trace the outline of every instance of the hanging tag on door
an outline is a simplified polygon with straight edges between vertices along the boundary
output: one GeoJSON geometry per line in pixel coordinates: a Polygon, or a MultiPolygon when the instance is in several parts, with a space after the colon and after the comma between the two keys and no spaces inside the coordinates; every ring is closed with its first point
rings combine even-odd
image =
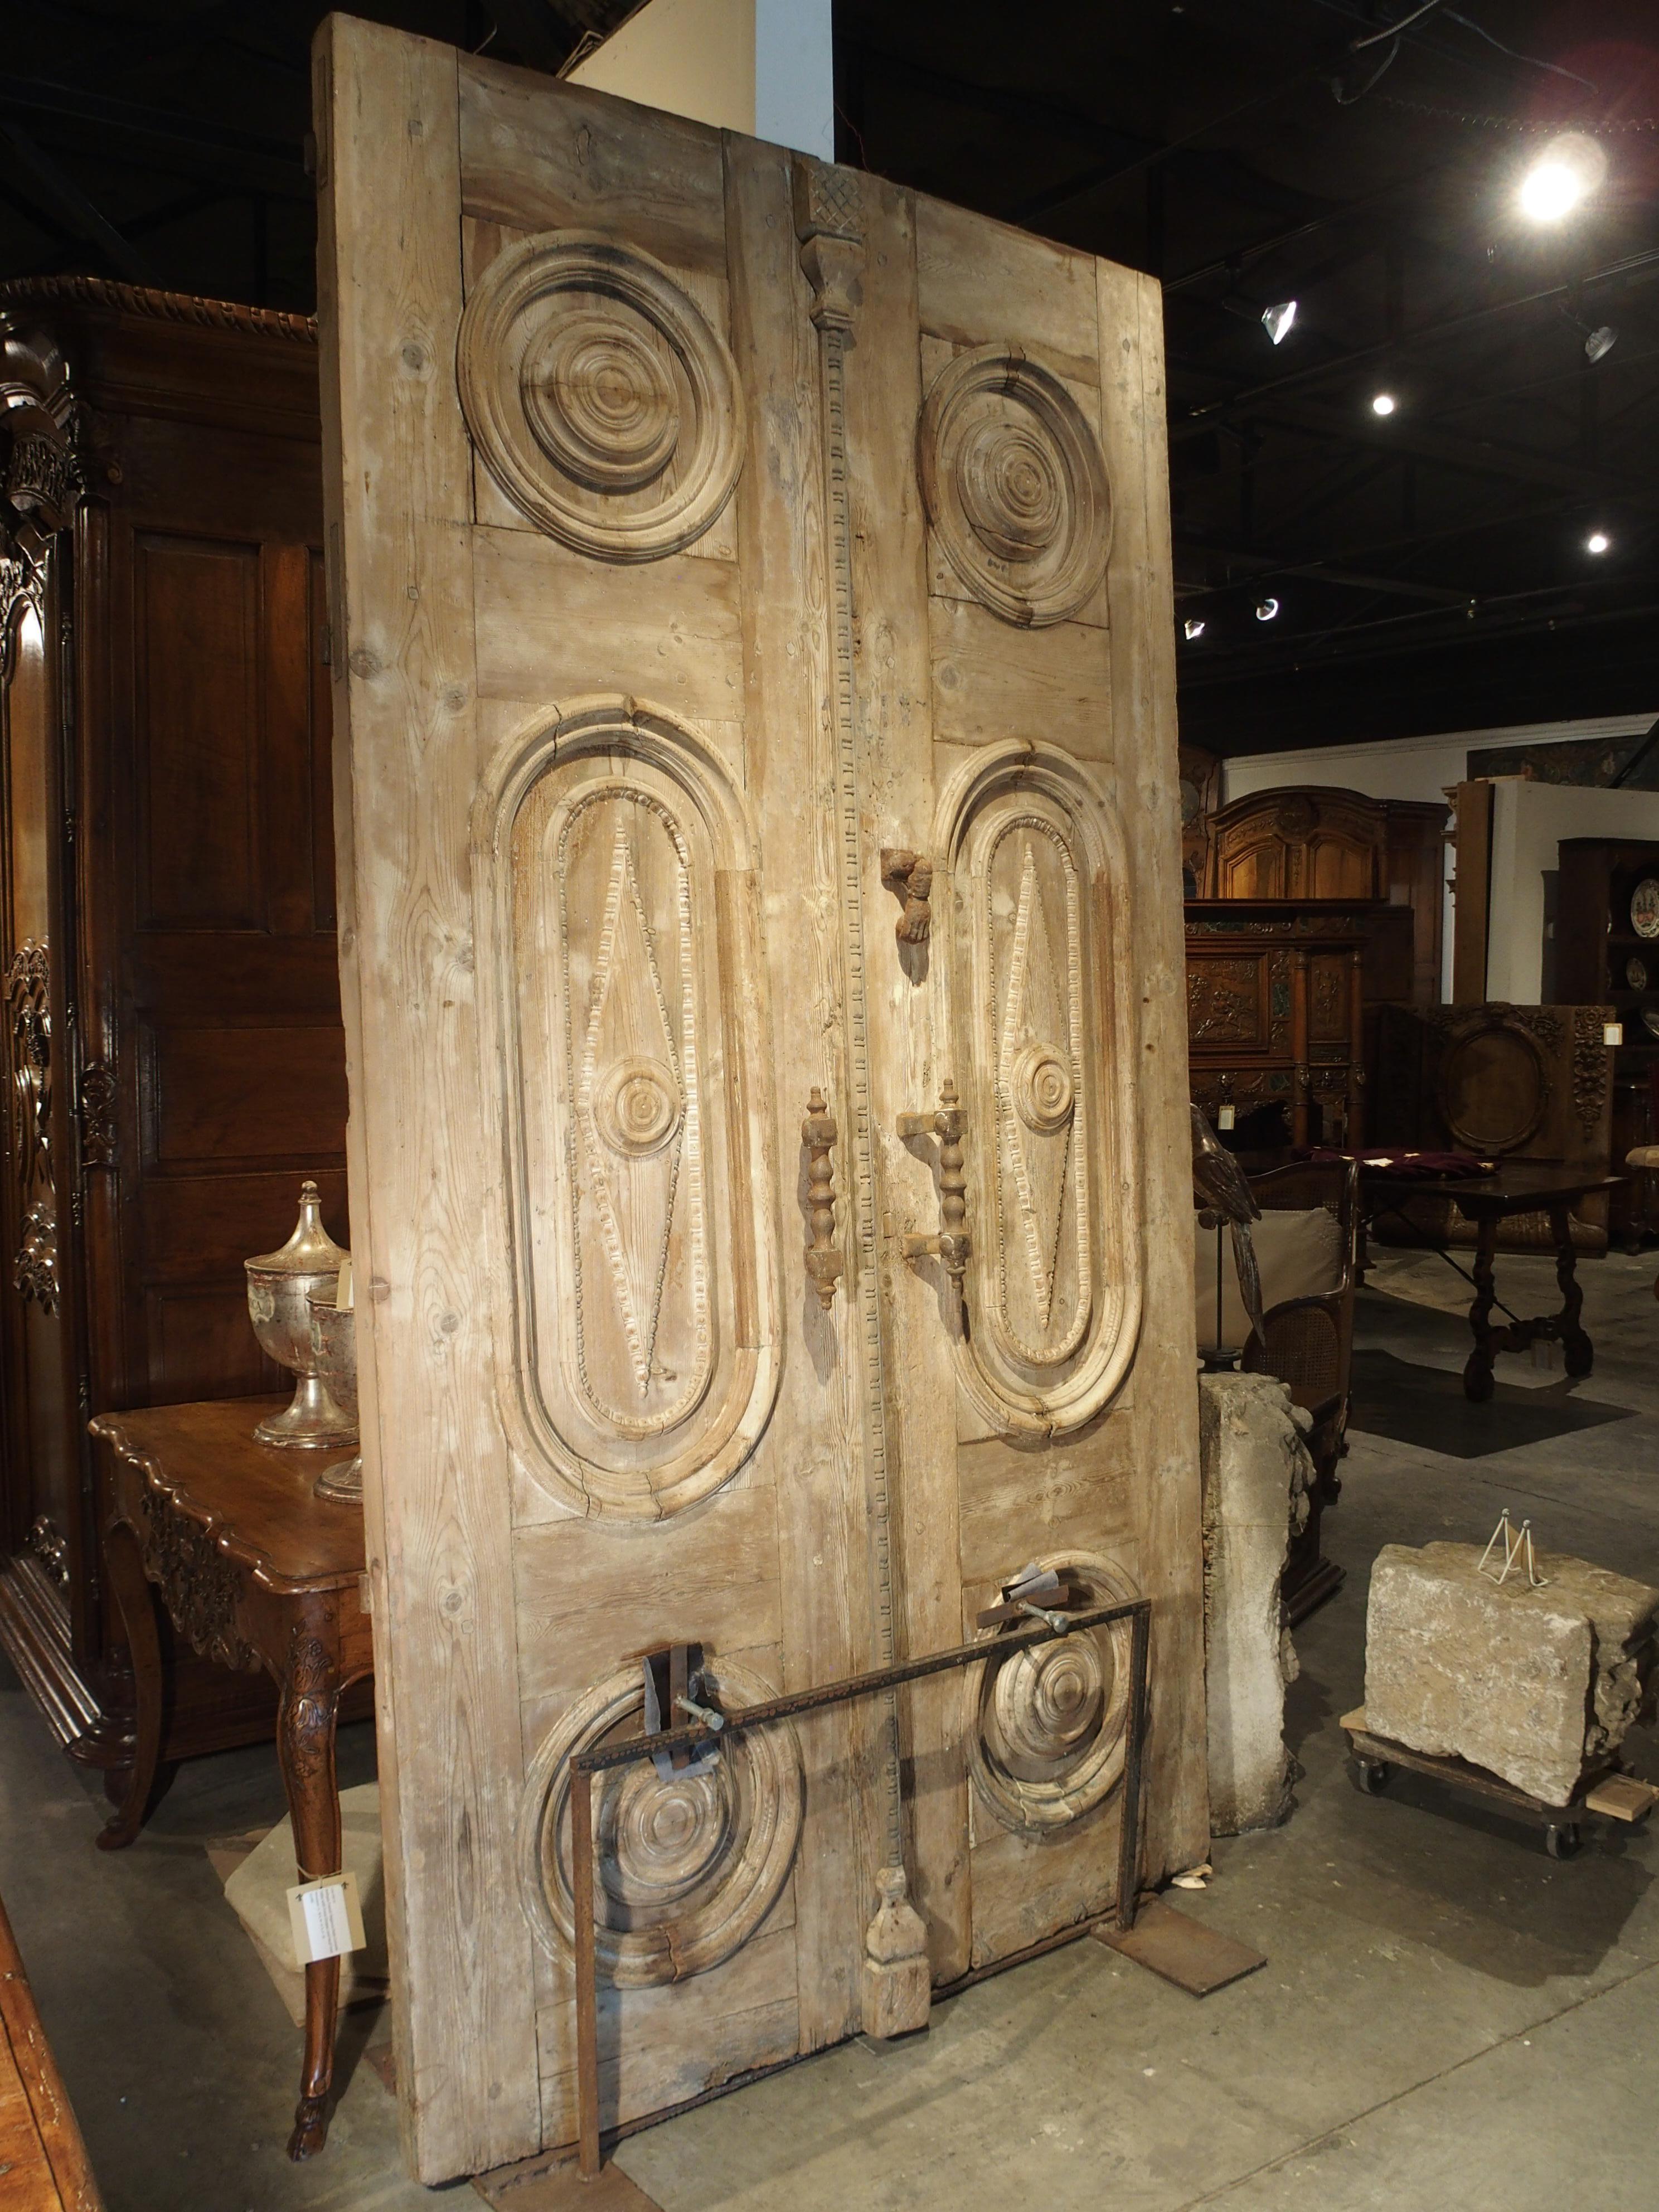
{"type": "Polygon", "coordinates": [[[356,1875],[348,1870],[292,1887],[287,1892],[295,1959],[301,1966],[347,1954],[367,1947],[356,1875]]]}

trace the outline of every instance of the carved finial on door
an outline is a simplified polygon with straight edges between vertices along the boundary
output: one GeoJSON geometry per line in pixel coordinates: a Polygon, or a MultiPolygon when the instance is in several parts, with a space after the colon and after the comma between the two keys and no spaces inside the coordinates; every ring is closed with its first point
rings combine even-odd
{"type": "Polygon", "coordinates": [[[828,1111],[822,1091],[815,1085],[809,1095],[809,1111],[802,1125],[802,1139],[808,1151],[808,1195],[811,1243],[805,1256],[806,1270],[816,1288],[820,1304],[826,1311],[833,1305],[837,1279],[845,1268],[842,1253],[835,1247],[835,1200],[830,1154],[838,1136],[838,1125],[828,1111]]]}
{"type": "Polygon", "coordinates": [[[862,2027],[866,2036],[885,2039],[918,2031],[927,2027],[931,2004],[931,1978],[924,1923],[908,1900],[906,1873],[902,1865],[883,1869],[877,1878],[880,1903],[866,1934],[866,1956],[862,1968],[862,2027]]]}
{"type": "Polygon", "coordinates": [[[932,916],[930,902],[933,872],[933,865],[927,857],[907,848],[883,848],[880,856],[882,882],[902,902],[904,909],[895,927],[899,944],[925,944],[930,937],[932,916]]]}

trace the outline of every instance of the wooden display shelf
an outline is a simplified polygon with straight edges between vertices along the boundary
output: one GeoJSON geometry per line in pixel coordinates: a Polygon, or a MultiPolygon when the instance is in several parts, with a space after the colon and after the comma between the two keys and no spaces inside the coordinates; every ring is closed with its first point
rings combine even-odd
{"type": "Polygon", "coordinates": [[[1585,1777],[1567,1806],[1553,1806],[1485,1770],[1456,1757],[1425,1753],[1370,1731],[1363,1706],[1342,1717],[1340,1724],[1349,1738],[1356,1786],[1365,1795],[1379,1795],[1386,1788],[1390,1768],[1400,1767],[1427,1776],[1465,1796],[1494,1805],[1512,1816],[1545,1829],[1546,1847],[1553,1858],[1564,1859],[1574,1856],[1582,1845],[1584,1820],[1595,1817],[1632,1826],[1644,1820],[1659,1800],[1659,1789],[1609,1765],[1585,1777]]]}

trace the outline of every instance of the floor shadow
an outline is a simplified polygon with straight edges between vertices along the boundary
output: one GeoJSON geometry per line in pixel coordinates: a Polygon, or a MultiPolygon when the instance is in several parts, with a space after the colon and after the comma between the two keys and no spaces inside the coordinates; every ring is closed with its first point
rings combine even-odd
{"type": "Polygon", "coordinates": [[[1496,1383],[1491,1401],[1477,1404],[1466,1396],[1460,1374],[1406,1361],[1391,1351],[1365,1346],[1353,1354],[1349,1418],[1352,1429],[1465,1460],[1540,1444],[1603,1424],[1635,1418],[1629,1408],[1496,1383]]]}

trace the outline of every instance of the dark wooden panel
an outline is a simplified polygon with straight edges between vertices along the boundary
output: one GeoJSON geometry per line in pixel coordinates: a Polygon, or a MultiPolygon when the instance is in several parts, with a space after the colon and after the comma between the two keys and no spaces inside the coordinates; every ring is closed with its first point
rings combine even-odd
{"type": "Polygon", "coordinates": [[[1267,951],[1246,952],[1237,949],[1218,955],[1188,950],[1187,980],[1190,1042],[1193,1047],[1224,1047],[1246,1053],[1268,1050],[1271,1037],[1270,956],[1267,951]]]}
{"type": "Polygon", "coordinates": [[[283,1372],[261,1352],[246,1311],[246,1279],[221,1285],[151,1289],[146,1299],[149,1358],[149,1395],[151,1403],[163,1404],[273,1391],[281,1388],[283,1372]]]}
{"type": "Polygon", "coordinates": [[[115,494],[123,509],[145,526],[206,537],[230,532],[293,543],[321,543],[320,453],[318,445],[202,428],[185,422],[139,417],[122,423],[118,433],[124,480],[115,494]]]}
{"type": "Polygon", "coordinates": [[[259,671],[258,663],[259,555],[258,546],[143,534],[135,544],[135,591],[139,697],[136,731],[141,833],[139,927],[176,924],[252,928],[264,923],[258,830],[259,671]]]}
{"type": "Polygon", "coordinates": [[[145,1163],[162,1172],[244,1170],[288,1164],[307,1172],[314,1165],[338,1160],[347,1105],[343,1031],[337,1026],[147,1025],[143,1031],[142,1084],[146,1120],[145,1163]]]}
{"type": "Polygon", "coordinates": [[[137,1225],[145,1281],[180,1283],[222,1273],[238,1276],[245,1257],[280,1247],[293,1230],[297,1217],[301,1182],[308,1176],[319,1183],[325,1223],[336,1241],[345,1246],[349,1242],[343,1159],[337,1155],[337,1164],[310,1163],[303,1169],[285,1168],[260,1173],[217,1173],[194,1178],[147,1176],[137,1200],[137,1225]]]}
{"type": "Polygon", "coordinates": [[[331,933],[275,939],[263,933],[241,930],[216,933],[176,929],[150,931],[130,942],[127,972],[129,1006],[143,1012],[172,1018],[228,1017],[300,1022],[338,1019],[337,954],[331,933]]]}

